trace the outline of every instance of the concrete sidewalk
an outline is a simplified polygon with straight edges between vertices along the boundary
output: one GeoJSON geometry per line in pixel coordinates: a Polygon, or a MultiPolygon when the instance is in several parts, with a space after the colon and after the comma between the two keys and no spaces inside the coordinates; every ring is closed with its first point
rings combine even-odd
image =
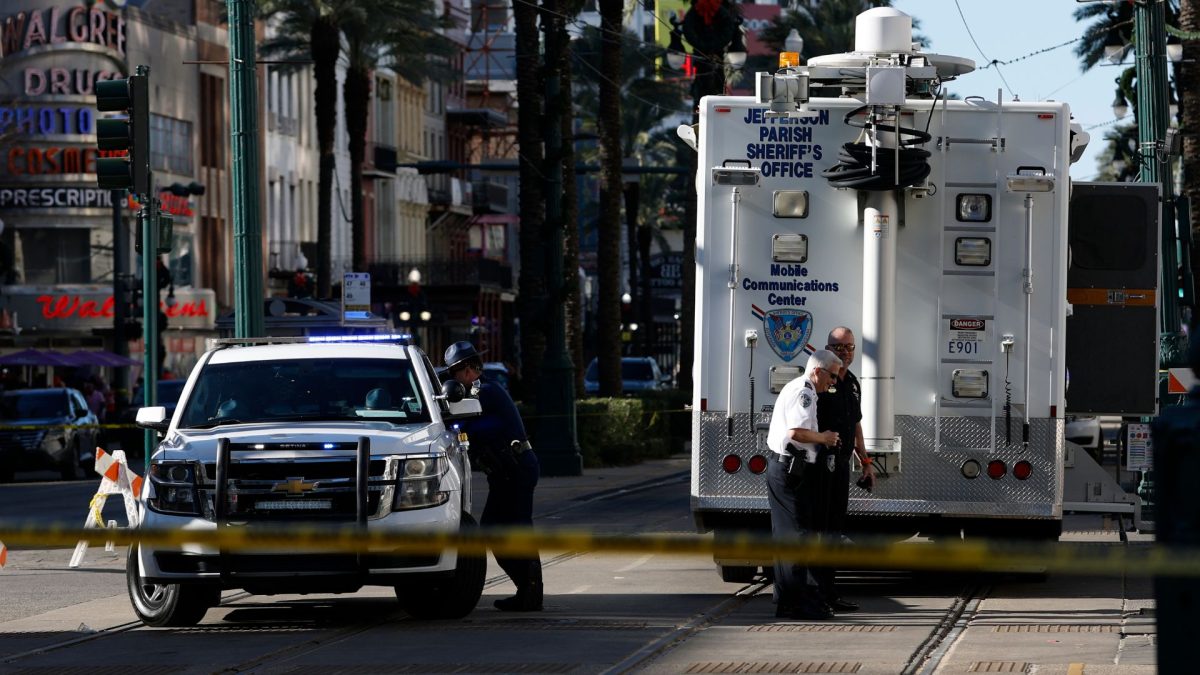
{"type": "MultiPolygon", "coordinates": [[[[534,518],[569,509],[576,505],[614,493],[669,481],[685,480],[690,468],[690,455],[680,454],[666,459],[650,460],[630,466],[595,468],[585,468],[580,476],[542,476],[536,489],[534,499],[534,518]]],[[[473,511],[481,513],[487,494],[487,477],[477,470],[473,475],[472,485],[473,511]]]]}

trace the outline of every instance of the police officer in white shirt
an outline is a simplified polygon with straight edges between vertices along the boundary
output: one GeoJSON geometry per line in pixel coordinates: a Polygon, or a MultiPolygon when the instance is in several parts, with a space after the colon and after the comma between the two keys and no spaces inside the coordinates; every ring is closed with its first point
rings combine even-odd
{"type": "MultiPolygon", "coordinates": [[[[805,535],[813,529],[813,523],[825,507],[817,502],[818,492],[813,489],[818,444],[834,447],[839,443],[838,433],[831,431],[818,431],[817,394],[825,392],[842,367],[841,359],[829,350],[818,350],[808,360],[804,374],[786,385],[779,394],[774,406],[767,439],[772,458],[767,473],[772,532],[775,536],[792,537],[805,535]]],[[[776,617],[796,619],[832,619],[833,611],[820,597],[817,583],[806,564],[777,560],[774,564],[776,617]]]]}

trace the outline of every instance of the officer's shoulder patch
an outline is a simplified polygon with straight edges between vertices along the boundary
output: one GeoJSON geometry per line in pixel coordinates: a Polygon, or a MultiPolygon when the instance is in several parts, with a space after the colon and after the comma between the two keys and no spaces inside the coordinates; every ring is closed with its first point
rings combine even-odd
{"type": "Polygon", "coordinates": [[[812,406],[812,395],[806,391],[801,393],[800,400],[802,407],[806,409],[812,406]]]}

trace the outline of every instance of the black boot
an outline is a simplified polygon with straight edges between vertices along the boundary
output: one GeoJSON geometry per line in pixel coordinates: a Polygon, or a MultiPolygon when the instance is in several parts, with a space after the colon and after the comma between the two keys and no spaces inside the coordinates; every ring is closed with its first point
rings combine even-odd
{"type": "Polygon", "coordinates": [[[530,563],[529,569],[523,580],[515,581],[517,588],[517,595],[494,601],[494,605],[498,610],[527,612],[532,611],[543,611],[543,587],[540,561],[530,563]]]}

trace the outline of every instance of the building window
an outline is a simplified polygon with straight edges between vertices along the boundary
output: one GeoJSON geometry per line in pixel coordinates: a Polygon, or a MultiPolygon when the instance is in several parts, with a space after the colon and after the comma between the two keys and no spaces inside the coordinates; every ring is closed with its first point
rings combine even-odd
{"type": "Polygon", "coordinates": [[[169,257],[169,267],[172,277],[172,283],[176,286],[192,286],[196,284],[194,273],[194,235],[187,233],[178,233],[174,233],[172,251],[169,257]]]}
{"type": "Polygon", "coordinates": [[[91,283],[91,260],[90,229],[80,228],[37,228],[17,230],[18,247],[24,258],[24,284],[36,284],[91,283]]]}
{"type": "Polygon", "coordinates": [[[150,120],[151,144],[151,163],[154,170],[168,172],[179,175],[189,176],[193,174],[191,127],[190,122],[153,114],[150,120]]]}
{"type": "Polygon", "coordinates": [[[224,79],[204,74],[200,74],[201,96],[201,131],[200,150],[202,166],[214,168],[224,168],[224,147],[229,142],[225,127],[225,83],[224,79]]]}

